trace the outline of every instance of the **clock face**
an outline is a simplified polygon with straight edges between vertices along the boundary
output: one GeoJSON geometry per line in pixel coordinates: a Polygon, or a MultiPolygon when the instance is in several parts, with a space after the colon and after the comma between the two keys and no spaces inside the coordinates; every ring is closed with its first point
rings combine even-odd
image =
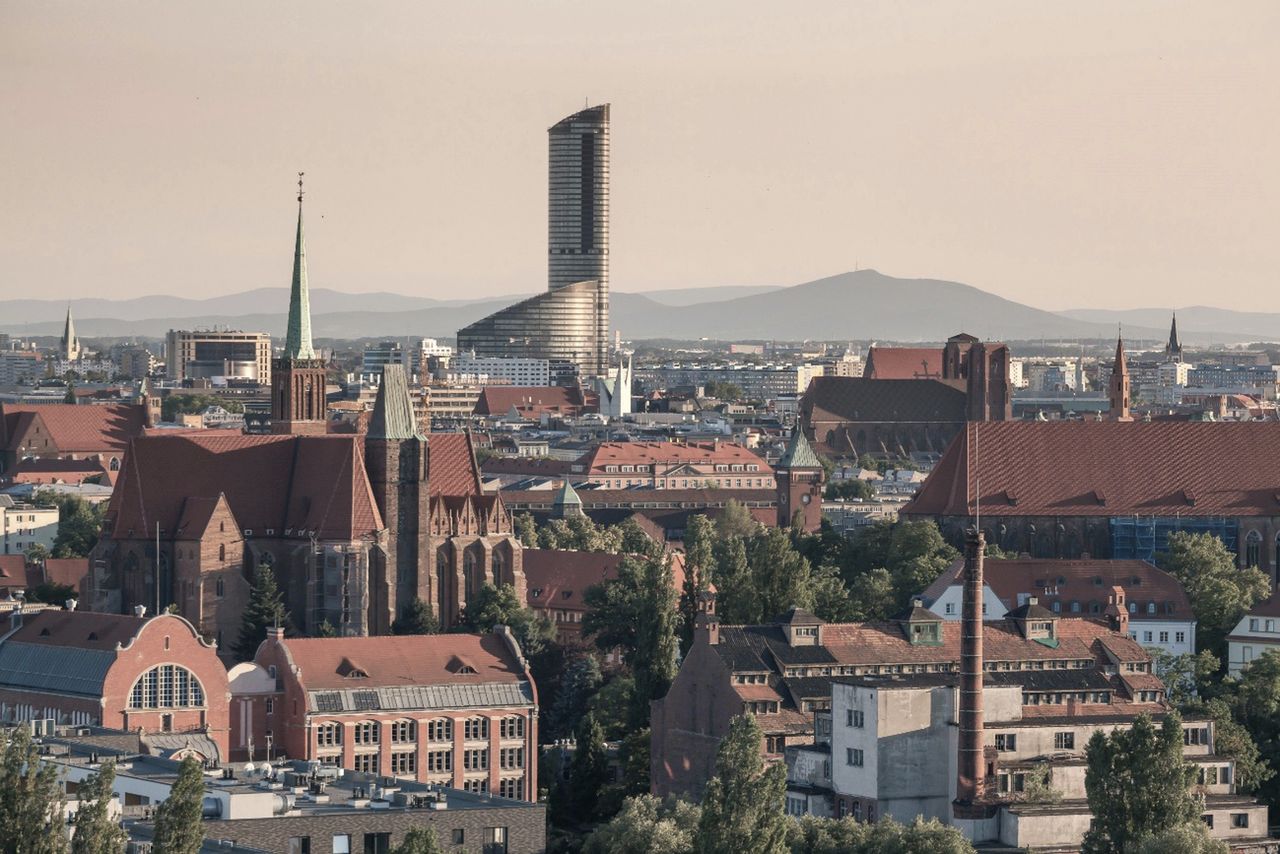
{"type": "Polygon", "coordinates": [[[803,495],[802,494],[801,499],[802,503],[807,504],[811,502],[812,498],[810,494],[807,493],[803,495]]]}

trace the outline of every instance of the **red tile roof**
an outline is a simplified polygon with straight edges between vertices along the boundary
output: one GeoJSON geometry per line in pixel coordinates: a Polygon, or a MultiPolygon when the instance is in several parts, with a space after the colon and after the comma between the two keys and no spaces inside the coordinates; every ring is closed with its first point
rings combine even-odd
{"type": "Polygon", "coordinates": [[[433,433],[428,435],[429,483],[429,492],[432,497],[443,496],[453,497],[478,495],[481,491],[479,467],[476,463],[469,433],[433,433]]]}
{"type": "Polygon", "coordinates": [[[458,685],[521,681],[525,679],[515,658],[503,640],[495,635],[441,634],[335,638],[289,638],[282,642],[299,672],[299,680],[305,690],[340,690],[349,688],[439,685],[458,685]],[[473,675],[457,673],[448,665],[456,658],[466,662],[477,672],[473,675]],[[350,677],[353,667],[366,675],[362,677],[350,677]]]}
{"type": "Polygon", "coordinates": [[[0,555],[0,588],[10,588],[17,589],[26,588],[28,584],[28,579],[25,556],[21,554],[0,555]]]}
{"type": "MultiPolygon", "coordinates": [[[[725,464],[755,465],[759,468],[755,474],[772,475],[772,467],[755,452],[737,443],[725,442],[666,442],[637,441],[633,442],[605,442],[588,451],[579,461],[589,476],[605,475],[605,465],[660,465],[689,464],[696,465],[725,464]]],[[[611,476],[617,477],[618,472],[610,472],[611,476]]]]}
{"type": "MultiPolygon", "coordinates": [[[[1040,605],[1052,610],[1053,602],[1059,602],[1062,615],[1077,613],[1095,613],[1090,606],[1095,603],[1099,614],[1106,609],[1113,586],[1123,587],[1128,602],[1138,605],[1135,617],[1186,620],[1194,619],[1190,602],[1179,582],[1171,575],[1143,560],[1117,560],[1085,559],[1067,560],[1026,558],[1006,559],[987,558],[984,562],[984,581],[1009,610],[1019,606],[1019,595],[1036,597],[1040,605]],[[1149,601],[1157,604],[1156,615],[1148,615],[1146,605],[1149,601]],[[1079,603],[1081,612],[1072,612],[1072,603],[1079,603]],[[1165,606],[1172,603],[1172,614],[1165,606]]],[[[928,603],[935,602],[948,587],[962,585],[963,559],[955,561],[921,596],[928,603]]]]}
{"type": "Polygon", "coordinates": [[[540,387],[487,386],[482,389],[474,410],[476,415],[506,416],[514,407],[521,416],[527,419],[536,420],[543,414],[575,416],[594,409],[584,392],[580,388],[555,386],[540,387]]]}
{"type": "Polygon", "coordinates": [[[94,459],[66,459],[33,458],[20,460],[5,476],[14,483],[50,484],[56,482],[78,484],[95,477],[100,478],[107,473],[103,464],[94,459]]]}
{"type": "Polygon", "coordinates": [[[944,352],[942,348],[914,348],[880,347],[873,346],[869,349],[863,376],[872,379],[941,379],[944,352]]]}
{"type": "Polygon", "coordinates": [[[24,617],[23,625],[9,638],[17,642],[72,648],[108,651],[114,651],[118,645],[128,645],[147,622],[147,618],[94,612],[49,609],[24,617]]]}
{"type": "Polygon", "coordinates": [[[78,591],[83,580],[87,577],[89,569],[89,558],[48,558],[44,561],[43,580],[51,584],[71,586],[78,591]]]}
{"type": "Polygon", "coordinates": [[[0,404],[0,418],[4,423],[4,450],[14,452],[18,451],[17,442],[26,435],[28,427],[37,421],[39,427],[47,433],[59,452],[98,453],[124,450],[131,439],[142,434],[145,427],[146,412],[144,406],[131,404],[88,405],[66,404],[0,404]]]}
{"type": "Polygon", "coordinates": [[[285,531],[314,532],[319,539],[350,540],[384,528],[367,478],[361,438],[349,436],[248,435],[197,431],[172,435],[150,434],[135,440],[129,448],[108,514],[108,526],[114,539],[153,537],[156,523],[171,536],[181,524],[188,498],[214,499],[224,493],[239,526],[263,537],[269,529],[284,537],[285,531]]]}
{"type": "Polygon", "coordinates": [[[972,516],[978,498],[983,516],[1280,516],[1280,425],[1259,422],[997,422],[970,425],[952,443],[915,498],[900,511],[903,516],[972,516]]]}

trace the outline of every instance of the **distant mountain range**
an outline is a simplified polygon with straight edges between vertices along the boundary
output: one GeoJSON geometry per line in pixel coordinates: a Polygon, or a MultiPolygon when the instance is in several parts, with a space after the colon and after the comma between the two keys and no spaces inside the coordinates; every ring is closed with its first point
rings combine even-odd
{"type": "MultiPolygon", "coordinates": [[[[824,340],[940,341],[961,330],[988,339],[1106,339],[1114,337],[1117,323],[1123,322],[1127,338],[1159,340],[1167,336],[1169,313],[1166,309],[1137,309],[1126,312],[1087,310],[1051,312],[1030,307],[961,283],[940,280],[895,278],[872,270],[858,270],[790,287],[708,287],[611,294],[611,322],[627,339],[824,340]]],[[[224,327],[283,334],[289,290],[279,286],[206,299],[159,296],[123,300],[91,299],[71,301],[78,331],[84,337],[160,337],[171,328],[224,327]]],[[[314,335],[340,338],[416,336],[451,337],[461,328],[527,295],[479,300],[440,300],[382,292],[353,294],[327,289],[311,290],[314,335]]],[[[1179,310],[1179,330],[1189,344],[1280,338],[1280,315],[1243,313],[1199,307],[1179,310]]],[[[26,335],[60,335],[66,308],[65,300],[0,299],[0,331],[26,335]]]]}

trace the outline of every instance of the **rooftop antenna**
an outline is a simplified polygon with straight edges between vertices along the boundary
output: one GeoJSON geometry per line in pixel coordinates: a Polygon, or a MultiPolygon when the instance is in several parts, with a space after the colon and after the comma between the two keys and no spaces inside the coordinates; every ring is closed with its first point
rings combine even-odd
{"type": "Polygon", "coordinates": [[[303,200],[304,193],[303,184],[304,172],[298,172],[298,194],[297,199],[300,205],[303,200]]]}

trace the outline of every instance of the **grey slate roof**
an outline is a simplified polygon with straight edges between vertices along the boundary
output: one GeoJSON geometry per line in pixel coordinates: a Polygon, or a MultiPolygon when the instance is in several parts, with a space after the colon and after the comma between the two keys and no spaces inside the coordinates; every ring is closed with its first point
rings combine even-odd
{"type": "Polygon", "coordinates": [[[0,645],[0,686],[95,697],[101,696],[105,676],[117,657],[113,651],[24,643],[11,640],[0,645]]]}
{"type": "Polygon", "coordinates": [[[396,687],[376,687],[308,692],[308,710],[312,712],[338,714],[350,712],[481,708],[527,706],[533,702],[533,691],[527,681],[516,683],[486,683],[470,685],[423,685],[396,687]]]}

